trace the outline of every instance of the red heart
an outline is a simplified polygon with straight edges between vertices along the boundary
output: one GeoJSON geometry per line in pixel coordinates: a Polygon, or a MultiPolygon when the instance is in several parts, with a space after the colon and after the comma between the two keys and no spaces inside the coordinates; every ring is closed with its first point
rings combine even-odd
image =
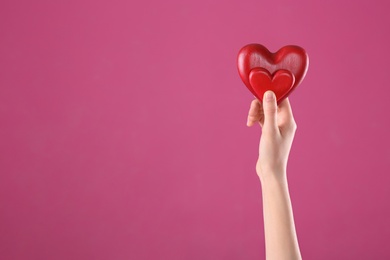
{"type": "MultiPolygon", "coordinates": [[[[289,45],[282,48],[275,53],[271,53],[267,48],[259,44],[250,44],[245,46],[239,51],[238,58],[238,69],[240,77],[249,90],[261,101],[262,97],[257,94],[250,82],[250,74],[253,69],[262,68],[268,71],[273,76],[277,70],[285,70],[291,72],[295,80],[291,88],[284,88],[284,92],[278,95],[278,104],[291,93],[302,81],[307,72],[309,61],[308,55],[304,49],[298,46],[289,45]]],[[[256,87],[262,89],[264,86],[259,85],[256,87]]],[[[278,88],[274,83],[272,86],[278,88]]],[[[264,89],[261,93],[265,93],[264,89]]]]}
{"type": "Polygon", "coordinates": [[[250,71],[249,77],[249,81],[253,91],[255,92],[255,96],[262,100],[263,96],[266,91],[271,90],[275,93],[277,100],[283,100],[285,97],[291,90],[295,81],[294,75],[290,72],[286,70],[277,70],[272,76],[266,69],[260,68],[256,68],[250,71]]]}

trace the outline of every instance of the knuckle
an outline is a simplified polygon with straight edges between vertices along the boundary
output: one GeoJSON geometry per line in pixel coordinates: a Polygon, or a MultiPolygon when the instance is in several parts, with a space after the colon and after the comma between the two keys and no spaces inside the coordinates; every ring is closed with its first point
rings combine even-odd
{"type": "Polygon", "coordinates": [[[296,131],[298,126],[297,125],[295,121],[292,121],[291,124],[291,126],[290,126],[293,131],[296,131]]]}

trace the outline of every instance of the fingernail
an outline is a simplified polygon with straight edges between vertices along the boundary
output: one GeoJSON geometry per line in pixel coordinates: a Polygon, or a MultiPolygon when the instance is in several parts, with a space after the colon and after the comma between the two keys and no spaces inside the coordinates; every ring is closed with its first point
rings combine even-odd
{"type": "Polygon", "coordinates": [[[272,101],[274,99],[274,95],[272,91],[268,91],[265,93],[265,97],[266,101],[272,101]]]}

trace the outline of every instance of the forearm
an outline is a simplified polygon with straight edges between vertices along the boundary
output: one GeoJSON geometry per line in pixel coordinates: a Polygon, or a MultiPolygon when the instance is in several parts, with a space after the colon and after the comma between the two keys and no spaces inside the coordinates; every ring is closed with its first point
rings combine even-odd
{"type": "Polygon", "coordinates": [[[288,187],[287,179],[285,178],[286,174],[270,174],[265,178],[261,178],[262,193],[263,201],[264,227],[265,232],[266,254],[266,260],[292,260],[301,259],[301,257],[295,228],[292,207],[288,187]],[[276,177],[278,176],[284,176],[282,177],[276,177]]]}

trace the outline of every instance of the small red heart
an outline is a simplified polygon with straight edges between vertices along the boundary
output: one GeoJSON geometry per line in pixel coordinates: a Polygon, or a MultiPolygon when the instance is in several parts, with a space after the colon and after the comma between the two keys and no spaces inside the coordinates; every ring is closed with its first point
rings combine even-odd
{"type": "Polygon", "coordinates": [[[290,93],[292,88],[295,81],[294,75],[290,72],[286,70],[277,70],[272,76],[266,69],[260,68],[256,68],[250,71],[249,77],[249,81],[253,91],[255,92],[255,96],[261,101],[262,101],[264,93],[269,90],[271,90],[275,93],[277,100],[282,100],[290,93]]]}
{"type": "MultiPolygon", "coordinates": [[[[257,94],[250,82],[250,75],[252,70],[260,68],[267,70],[270,74],[275,76],[276,71],[280,70],[289,71],[293,76],[294,81],[292,87],[290,88],[283,87],[284,93],[277,95],[278,104],[291,93],[302,81],[305,76],[308,69],[309,59],[305,50],[298,46],[291,45],[283,47],[275,53],[271,53],[267,48],[259,44],[250,44],[243,47],[239,52],[237,61],[239,74],[242,80],[249,90],[261,101],[262,97],[257,94]]],[[[280,89],[275,83],[272,84],[274,88],[280,89]]],[[[256,88],[260,89],[264,86],[257,85],[256,88]]],[[[266,92],[262,90],[261,93],[266,92]]]]}

